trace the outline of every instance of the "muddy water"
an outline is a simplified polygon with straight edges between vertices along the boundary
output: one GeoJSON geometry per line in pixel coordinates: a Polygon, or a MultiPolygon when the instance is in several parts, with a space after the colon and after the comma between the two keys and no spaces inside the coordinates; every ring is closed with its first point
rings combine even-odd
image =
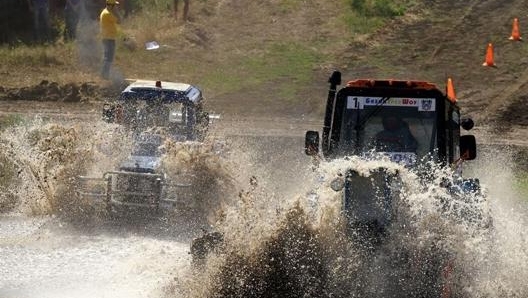
{"type": "MultiPolygon", "coordinates": [[[[174,214],[175,218],[154,221],[139,219],[134,222],[120,222],[110,221],[87,204],[75,200],[71,186],[71,178],[77,175],[96,176],[115,168],[130,150],[130,138],[117,127],[95,121],[80,123],[78,114],[56,116],[51,113],[36,114],[24,119],[21,124],[8,128],[2,132],[0,145],[2,150],[4,174],[9,173],[2,182],[2,202],[10,197],[10,204],[2,204],[2,216],[0,220],[0,297],[164,297],[173,279],[190,265],[188,251],[190,239],[199,234],[203,223],[184,213],[174,214]]],[[[258,138],[234,136],[215,145],[199,146],[195,144],[166,144],[164,161],[168,175],[188,164],[208,181],[201,181],[203,193],[207,200],[237,198],[234,180],[246,183],[256,164],[265,165],[272,155],[278,157],[284,148],[274,148],[272,138],[264,148],[258,138]],[[217,154],[241,161],[235,170],[231,168],[217,154]],[[248,152],[257,152],[267,147],[257,161],[251,159],[257,155],[248,152]],[[226,147],[241,147],[237,153],[230,153],[226,147]],[[224,193],[227,187],[233,188],[230,194],[224,193]],[[224,179],[212,179],[211,174],[224,179]]],[[[302,140],[298,139],[292,142],[289,138],[279,138],[288,146],[301,146],[302,140]]],[[[264,174],[267,170],[255,172],[267,178],[275,175],[288,176],[281,171],[264,174]]],[[[278,183],[282,189],[289,187],[288,179],[283,179],[283,183],[278,183]]]]}
{"type": "Polygon", "coordinates": [[[522,281],[528,279],[528,232],[525,227],[528,223],[528,198],[525,193],[521,194],[516,186],[512,160],[517,158],[517,150],[511,147],[497,146],[483,146],[479,159],[474,166],[468,168],[468,172],[478,173],[485,185],[488,193],[493,220],[493,231],[491,239],[486,243],[475,243],[475,248],[470,251],[475,255],[469,259],[475,262],[470,266],[475,269],[474,277],[475,283],[474,289],[477,296],[502,297],[522,297],[528,295],[528,284],[522,281]],[[480,248],[490,247],[489,251],[480,248]]]}
{"type": "Polygon", "coordinates": [[[216,254],[211,256],[204,267],[180,276],[175,283],[179,291],[170,292],[172,297],[411,297],[435,297],[450,293],[456,297],[523,297],[528,295],[528,288],[524,282],[528,277],[528,234],[524,228],[528,217],[526,199],[513,187],[512,164],[504,148],[488,147],[481,152],[482,161],[466,166],[468,174],[478,172],[489,201],[483,201],[477,196],[471,198],[470,207],[490,211],[491,226],[487,220],[479,225],[474,221],[456,220],[459,208],[468,204],[465,200],[457,202],[458,206],[445,206],[438,203],[440,198],[449,196],[440,185],[442,178],[450,179],[447,172],[439,168],[432,168],[432,179],[424,185],[419,183],[415,173],[391,164],[381,164],[350,159],[321,164],[307,189],[316,187],[317,201],[314,205],[302,191],[303,184],[299,184],[298,197],[273,196],[257,186],[241,194],[239,204],[228,211],[226,218],[218,227],[225,233],[226,245],[216,254]],[[366,173],[380,166],[399,171],[402,177],[403,197],[407,218],[399,218],[397,224],[392,227],[388,238],[376,249],[363,245],[359,235],[346,233],[339,215],[340,197],[328,190],[331,178],[348,168],[366,173]]]}
{"type": "Polygon", "coordinates": [[[66,229],[58,220],[48,217],[34,217],[30,218],[3,216],[0,220],[2,226],[0,251],[2,256],[0,260],[0,296],[5,298],[42,297],[56,298],[61,297],[160,297],[165,282],[171,279],[172,271],[184,268],[188,263],[186,252],[187,244],[173,240],[156,239],[131,233],[88,235],[66,229]]]}
{"type": "Polygon", "coordinates": [[[2,215],[0,221],[0,297],[146,297],[162,289],[160,285],[170,278],[173,268],[186,264],[186,245],[170,231],[162,231],[157,227],[149,230],[147,223],[120,227],[118,223],[108,222],[86,202],[79,201],[75,195],[75,178],[79,175],[99,175],[114,168],[130,150],[130,139],[120,128],[102,123],[83,123],[63,117],[50,121],[39,117],[23,119],[22,124],[5,129],[2,133],[0,145],[3,159],[2,200],[9,198],[10,204],[2,204],[2,215]]]}
{"type": "MultiPolygon", "coordinates": [[[[345,234],[339,212],[340,197],[328,188],[331,178],[348,167],[364,171],[379,166],[353,160],[322,164],[314,171],[310,159],[302,155],[303,138],[281,136],[276,131],[271,135],[255,130],[245,134],[239,123],[224,130],[230,132],[223,138],[224,154],[235,166],[217,169],[216,174],[229,176],[233,193],[221,193],[229,198],[221,205],[215,228],[225,233],[226,247],[223,253],[213,254],[202,268],[192,267],[187,253],[190,240],[200,227],[187,227],[185,219],[165,224],[142,222],[119,224],[82,219],[81,224],[61,215],[64,206],[72,206],[71,202],[52,200],[69,193],[62,189],[66,176],[78,173],[79,166],[85,172],[94,174],[114,166],[121,157],[114,148],[127,148],[127,136],[119,137],[117,143],[100,142],[112,127],[80,128],[67,122],[33,125],[10,132],[2,141],[3,151],[17,156],[16,161],[28,166],[13,165],[15,181],[23,181],[15,189],[8,189],[17,198],[0,219],[0,297],[323,297],[391,297],[395,288],[406,297],[422,297],[438,285],[427,280],[427,274],[453,258],[455,268],[452,283],[458,297],[525,297],[528,293],[525,281],[528,277],[528,237],[526,232],[527,204],[514,189],[508,154],[499,155],[497,147],[485,148],[481,160],[467,169],[468,174],[477,173],[488,192],[493,224],[490,234],[463,223],[453,224],[436,216],[438,209],[433,200],[443,190],[417,185],[411,171],[404,178],[407,201],[416,220],[412,226],[395,228],[392,237],[379,254],[366,253],[369,249],[345,234]],[[83,161],[100,161],[110,153],[116,154],[96,167],[88,166],[83,161]],[[403,252],[410,254],[412,260],[431,259],[429,263],[411,262],[403,252]],[[46,173],[62,179],[44,179],[46,173]]],[[[176,149],[172,158],[182,158],[176,149]]],[[[286,131],[285,135],[295,134],[295,129],[286,131]]],[[[74,208],[74,216],[83,215],[74,208]]],[[[210,161],[206,158],[197,158],[201,162],[210,161]]]]}

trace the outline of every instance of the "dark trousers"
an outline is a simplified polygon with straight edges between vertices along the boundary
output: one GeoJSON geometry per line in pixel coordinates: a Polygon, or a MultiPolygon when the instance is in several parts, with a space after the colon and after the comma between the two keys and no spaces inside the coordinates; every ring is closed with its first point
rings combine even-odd
{"type": "Polygon", "coordinates": [[[111,39],[104,39],[102,40],[103,44],[103,64],[102,68],[101,75],[104,79],[108,79],[109,78],[110,70],[113,60],[114,60],[115,50],[116,45],[115,40],[111,39]]]}
{"type": "Polygon", "coordinates": [[[65,25],[64,38],[67,40],[71,40],[75,39],[76,35],[77,26],[79,21],[79,16],[78,12],[75,12],[73,8],[68,6],[66,6],[65,11],[65,25]]]}
{"type": "MultiPolygon", "coordinates": [[[[188,20],[189,2],[191,0],[183,0],[184,4],[183,11],[183,20],[186,21],[188,20]]],[[[179,0],[174,0],[174,9],[175,17],[177,17],[178,12],[179,0]]]]}
{"type": "Polygon", "coordinates": [[[49,41],[50,33],[49,9],[47,4],[43,5],[33,4],[33,19],[34,39],[38,42],[44,42],[49,41]]]}

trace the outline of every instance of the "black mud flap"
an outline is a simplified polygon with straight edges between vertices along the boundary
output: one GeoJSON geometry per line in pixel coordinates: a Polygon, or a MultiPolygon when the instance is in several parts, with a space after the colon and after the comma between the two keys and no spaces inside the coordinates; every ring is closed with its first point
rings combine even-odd
{"type": "Polygon", "coordinates": [[[345,192],[343,198],[343,210],[348,223],[349,232],[368,244],[375,246],[380,243],[386,234],[388,228],[395,217],[394,206],[394,202],[399,193],[398,184],[398,174],[389,172],[386,168],[379,168],[370,171],[368,176],[364,176],[357,172],[352,170],[348,172],[345,182],[345,192]]]}

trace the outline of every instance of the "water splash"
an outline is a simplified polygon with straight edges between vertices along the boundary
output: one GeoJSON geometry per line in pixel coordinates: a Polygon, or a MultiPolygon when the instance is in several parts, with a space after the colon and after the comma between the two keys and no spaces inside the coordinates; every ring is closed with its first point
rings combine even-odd
{"type": "Polygon", "coordinates": [[[16,179],[12,179],[4,186],[6,190],[15,200],[11,212],[33,215],[58,214],[74,217],[86,214],[83,203],[76,200],[75,191],[76,177],[80,175],[100,173],[120,159],[127,143],[122,133],[109,125],[103,124],[89,126],[51,123],[47,123],[41,119],[37,118],[21,125],[9,128],[2,132],[0,137],[3,157],[8,160],[12,171],[16,175],[16,179]]]}
{"type": "MultiPolygon", "coordinates": [[[[193,170],[198,173],[197,189],[201,206],[217,220],[217,229],[226,235],[223,249],[209,257],[203,267],[178,272],[175,282],[167,287],[168,297],[300,297],[410,297],[434,296],[447,284],[455,297],[523,297],[528,295],[528,234],[525,229],[528,216],[526,201],[512,186],[513,176],[509,154],[497,154],[496,148],[483,153],[482,161],[467,169],[468,174],[480,178],[487,193],[487,201],[481,201],[478,196],[445,201],[452,196],[442,184],[453,181],[449,169],[429,165],[429,178],[425,183],[418,178],[418,173],[387,161],[366,161],[355,157],[321,163],[318,170],[306,175],[310,189],[299,188],[297,196],[285,196],[271,192],[261,185],[273,185],[274,181],[263,181],[249,174],[250,184],[234,198],[231,194],[238,185],[232,179],[233,168],[225,161],[221,151],[214,142],[202,144],[167,142],[163,166],[169,177],[193,170]],[[391,226],[388,238],[375,250],[362,243],[360,235],[348,231],[341,210],[341,195],[329,189],[333,178],[351,168],[367,177],[380,166],[399,174],[405,216],[391,226]],[[460,210],[469,205],[491,211],[492,226],[475,225],[475,220],[468,221],[458,220],[460,210]]],[[[71,217],[86,213],[86,207],[73,199],[70,178],[80,174],[94,176],[115,168],[130,151],[131,137],[117,127],[106,123],[97,123],[90,126],[50,123],[37,119],[6,130],[0,135],[1,157],[7,170],[2,183],[2,192],[11,196],[6,209],[28,214],[65,214],[71,217]]]]}
{"type": "MultiPolygon", "coordinates": [[[[387,161],[367,161],[353,157],[320,164],[320,171],[314,173],[312,197],[315,192],[317,199],[314,212],[314,200],[309,200],[310,196],[300,196],[291,200],[271,196],[254,186],[240,194],[237,202],[226,211],[226,216],[217,228],[225,234],[225,243],[220,252],[210,255],[205,265],[181,275],[171,288],[170,297],[429,297],[451,294],[457,297],[523,297],[528,291],[523,281],[527,278],[527,236],[524,230],[526,215],[496,203],[497,191],[489,190],[485,201],[477,194],[454,197],[445,187],[454,182],[451,170],[428,163],[429,178],[425,181],[418,178],[418,173],[387,161]],[[399,173],[401,180],[402,215],[390,228],[387,236],[377,248],[364,244],[360,235],[347,229],[340,209],[341,195],[330,190],[329,186],[333,178],[351,168],[367,177],[380,167],[399,173]],[[464,207],[482,211],[462,218],[464,207]],[[488,218],[474,214],[491,215],[493,225],[489,225],[488,218]]],[[[480,178],[486,182],[485,189],[495,182],[484,175],[480,178]]],[[[477,172],[491,173],[490,169],[481,168],[477,172]]]]}
{"type": "MultiPolygon", "coordinates": [[[[172,188],[172,192],[181,198],[181,205],[177,211],[184,214],[186,218],[193,216],[196,225],[200,225],[214,223],[220,215],[219,212],[224,204],[228,204],[230,196],[234,190],[233,165],[225,159],[226,149],[222,144],[213,139],[208,139],[204,142],[178,142],[168,138],[162,146],[164,152],[159,170],[166,174],[169,184],[188,184],[189,187],[172,188]]],[[[182,216],[183,214],[175,214],[174,216],[182,216]]]]}
{"type": "Polygon", "coordinates": [[[523,297],[528,296],[528,284],[524,281],[528,280],[528,233],[526,229],[528,222],[528,208],[526,197],[514,186],[516,165],[513,161],[517,155],[513,148],[492,148],[483,148],[478,161],[468,168],[468,171],[478,174],[487,190],[490,207],[492,213],[493,227],[489,238],[479,243],[475,243],[466,253],[467,258],[464,263],[467,268],[471,268],[472,282],[467,289],[472,297],[523,297]]]}

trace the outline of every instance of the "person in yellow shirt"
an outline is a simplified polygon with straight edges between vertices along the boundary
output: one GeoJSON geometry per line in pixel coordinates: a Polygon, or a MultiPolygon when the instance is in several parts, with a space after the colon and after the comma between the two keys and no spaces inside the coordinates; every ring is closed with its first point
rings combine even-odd
{"type": "Polygon", "coordinates": [[[110,70],[112,63],[114,59],[116,44],[117,33],[117,24],[121,22],[121,18],[117,10],[117,5],[120,3],[115,0],[106,0],[106,7],[102,11],[99,18],[100,24],[100,30],[103,46],[103,64],[102,68],[101,75],[104,79],[109,79],[110,70]]]}

